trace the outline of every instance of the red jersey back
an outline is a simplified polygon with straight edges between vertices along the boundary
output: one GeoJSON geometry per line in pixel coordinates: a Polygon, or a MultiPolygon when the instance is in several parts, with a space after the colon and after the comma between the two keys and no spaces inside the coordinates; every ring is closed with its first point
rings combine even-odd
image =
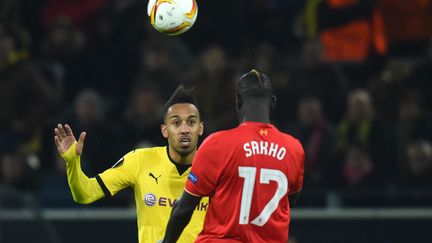
{"type": "Polygon", "coordinates": [[[290,217],[290,211],[288,195],[300,191],[303,183],[304,165],[304,151],[299,141],[287,134],[282,133],[271,124],[252,122],[247,122],[234,129],[215,133],[208,137],[200,147],[194,159],[185,190],[195,196],[210,196],[210,203],[206,216],[203,229],[195,242],[287,242],[290,217]]]}

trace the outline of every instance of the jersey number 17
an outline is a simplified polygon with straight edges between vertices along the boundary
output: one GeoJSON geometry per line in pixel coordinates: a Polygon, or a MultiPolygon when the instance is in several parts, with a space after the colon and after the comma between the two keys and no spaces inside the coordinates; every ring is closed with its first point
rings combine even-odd
{"type": "MultiPolygon", "coordinates": [[[[266,169],[262,168],[260,171],[260,184],[269,184],[271,180],[277,182],[277,189],[270,201],[266,204],[264,208],[259,215],[259,216],[252,220],[250,223],[259,226],[263,226],[268,220],[273,212],[277,209],[280,199],[287,193],[288,187],[288,181],[284,173],[278,170],[270,169],[266,169]]],[[[251,206],[255,183],[255,180],[257,168],[255,167],[238,167],[239,177],[244,178],[244,181],[242,195],[240,211],[239,224],[249,224],[249,217],[251,206]]]]}

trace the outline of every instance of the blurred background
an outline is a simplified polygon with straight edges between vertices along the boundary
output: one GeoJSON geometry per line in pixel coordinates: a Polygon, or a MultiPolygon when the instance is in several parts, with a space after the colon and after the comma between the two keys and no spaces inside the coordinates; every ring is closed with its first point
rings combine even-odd
{"type": "Polygon", "coordinates": [[[292,211],[291,242],[432,242],[429,232],[432,221],[432,0],[274,0],[198,1],[198,18],[193,28],[181,36],[169,37],[159,33],[151,27],[147,14],[147,0],[0,0],[0,242],[136,242],[136,225],[132,191],[124,191],[114,198],[83,206],[74,204],[67,185],[64,162],[59,157],[53,143],[53,128],[58,123],[70,123],[76,134],[81,131],[88,132],[83,157],[83,169],[90,177],[107,169],[123,155],[134,148],[167,144],[160,134],[162,105],[179,84],[193,87],[205,122],[205,136],[216,131],[233,127],[237,124],[234,102],[234,83],[243,72],[255,68],[267,74],[272,80],[278,103],[272,119],[279,129],[296,137],[303,143],[306,153],[304,189],[297,208],[292,211]]]}

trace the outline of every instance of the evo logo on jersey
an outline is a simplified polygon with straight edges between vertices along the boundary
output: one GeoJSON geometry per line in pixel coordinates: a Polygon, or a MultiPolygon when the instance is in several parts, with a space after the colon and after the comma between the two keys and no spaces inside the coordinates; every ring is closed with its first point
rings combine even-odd
{"type": "Polygon", "coordinates": [[[286,153],[286,148],[274,143],[270,143],[266,141],[251,141],[244,144],[243,147],[245,154],[246,157],[249,157],[253,155],[265,155],[277,158],[278,160],[282,160],[285,157],[286,153]]]}
{"type": "MultiPolygon", "coordinates": [[[[166,197],[161,197],[157,198],[157,196],[155,194],[151,193],[147,193],[144,197],[144,201],[146,205],[152,207],[157,205],[163,207],[168,207],[168,206],[172,208],[176,202],[178,200],[166,197]]],[[[208,203],[205,203],[201,202],[201,203],[197,205],[196,210],[199,211],[207,211],[208,205],[208,203]]]]}
{"type": "Polygon", "coordinates": [[[154,206],[156,203],[156,197],[155,195],[151,193],[147,193],[144,198],[144,201],[146,205],[150,206],[154,206]]]}

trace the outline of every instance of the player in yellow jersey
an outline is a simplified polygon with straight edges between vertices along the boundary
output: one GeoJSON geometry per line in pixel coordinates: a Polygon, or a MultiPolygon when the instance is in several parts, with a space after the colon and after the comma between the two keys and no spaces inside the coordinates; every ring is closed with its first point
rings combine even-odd
{"type": "MultiPolygon", "coordinates": [[[[55,143],[60,154],[66,162],[68,183],[75,202],[89,204],[105,196],[112,196],[126,187],[132,187],[134,191],[137,213],[139,243],[150,242],[157,242],[163,238],[166,225],[168,221],[173,204],[181,195],[190,170],[190,166],[196,153],[198,138],[203,132],[203,126],[197,106],[189,91],[179,86],[165,106],[164,121],[161,127],[162,134],[168,141],[168,145],[164,147],[158,147],[138,149],[131,151],[122,158],[111,168],[92,178],[87,177],[81,169],[80,159],[83,149],[86,133],[82,131],[77,142],[69,125],[59,125],[55,129],[55,143]]],[[[203,222],[208,205],[208,198],[204,198],[197,207],[191,222],[177,242],[193,242],[202,228],[203,222]]]]}

